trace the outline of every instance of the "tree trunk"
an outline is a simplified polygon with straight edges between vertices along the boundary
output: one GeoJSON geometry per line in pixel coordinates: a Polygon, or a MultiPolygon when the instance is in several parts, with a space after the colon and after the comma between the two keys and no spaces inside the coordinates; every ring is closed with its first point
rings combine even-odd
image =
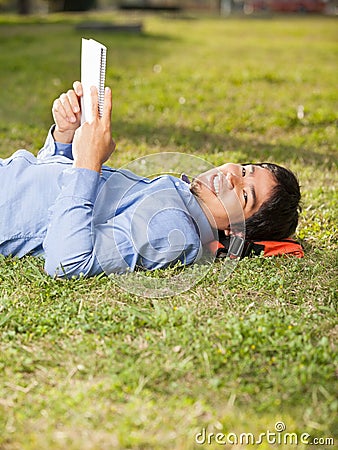
{"type": "Polygon", "coordinates": [[[24,15],[30,14],[31,10],[31,4],[30,0],[18,0],[18,10],[19,14],[24,15]]]}
{"type": "Polygon", "coordinates": [[[63,10],[66,11],[86,11],[94,7],[95,7],[96,1],[97,0],[64,0],[64,5],[63,10]]]}

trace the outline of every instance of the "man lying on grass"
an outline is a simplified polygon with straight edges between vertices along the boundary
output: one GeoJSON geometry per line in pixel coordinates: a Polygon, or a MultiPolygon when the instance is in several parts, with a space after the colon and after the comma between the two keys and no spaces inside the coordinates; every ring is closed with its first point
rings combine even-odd
{"type": "Polygon", "coordinates": [[[10,157],[0,161],[0,254],[7,256],[42,255],[45,259],[45,270],[52,276],[93,276],[100,273],[122,273],[140,268],[150,270],[171,266],[176,263],[191,264],[200,259],[204,249],[214,242],[218,231],[226,234],[243,231],[238,224],[244,224],[246,237],[252,239],[282,239],[291,236],[297,227],[300,197],[299,185],[295,176],[289,170],[273,164],[226,164],[197,176],[192,182],[167,175],[151,179],[140,177],[127,170],[117,170],[102,165],[111,155],[115,147],[111,134],[111,118],[112,102],[110,89],[106,87],[103,116],[99,118],[97,92],[93,87],[91,91],[94,120],[80,124],[82,87],[80,82],[75,82],[73,88],[54,101],[52,111],[55,123],[37,157],[24,150],[19,150],[10,157]]]}

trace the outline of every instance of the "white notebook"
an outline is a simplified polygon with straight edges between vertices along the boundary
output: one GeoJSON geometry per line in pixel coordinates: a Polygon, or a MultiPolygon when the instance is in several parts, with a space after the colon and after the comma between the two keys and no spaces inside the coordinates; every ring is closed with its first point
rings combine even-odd
{"type": "Polygon", "coordinates": [[[105,46],[98,42],[92,39],[86,39],[82,38],[81,53],[81,82],[83,87],[82,110],[81,122],[90,121],[92,120],[92,111],[90,89],[91,86],[96,86],[98,91],[99,115],[101,117],[103,113],[104,96],[106,65],[106,54],[107,50],[105,46]]]}

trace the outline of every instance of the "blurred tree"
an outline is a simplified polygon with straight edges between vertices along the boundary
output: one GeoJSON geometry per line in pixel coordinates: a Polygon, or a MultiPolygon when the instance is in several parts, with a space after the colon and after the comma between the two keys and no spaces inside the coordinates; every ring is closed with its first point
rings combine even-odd
{"type": "Polygon", "coordinates": [[[86,11],[96,6],[96,0],[64,0],[64,4],[63,9],[65,11],[86,11]]]}
{"type": "Polygon", "coordinates": [[[25,15],[30,14],[31,10],[31,1],[29,0],[18,0],[17,6],[18,4],[18,10],[19,14],[25,15]]]}
{"type": "Polygon", "coordinates": [[[47,0],[49,4],[49,7],[50,11],[86,11],[96,6],[96,0],[47,0]]]}

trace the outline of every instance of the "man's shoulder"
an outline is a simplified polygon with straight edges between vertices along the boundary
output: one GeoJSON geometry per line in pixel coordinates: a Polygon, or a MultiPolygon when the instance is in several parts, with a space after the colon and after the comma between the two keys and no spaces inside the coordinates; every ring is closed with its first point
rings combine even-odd
{"type": "Polygon", "coordinates": [[[1,161],[1,165],[4,166],[9,164],[15,160],[21,160],[26,162],[30,164],[33,164],[37,162],[36,158],[33,154],[28,151],[24,149],[20,149],[15,152],[9,157],[1,161]]]}

